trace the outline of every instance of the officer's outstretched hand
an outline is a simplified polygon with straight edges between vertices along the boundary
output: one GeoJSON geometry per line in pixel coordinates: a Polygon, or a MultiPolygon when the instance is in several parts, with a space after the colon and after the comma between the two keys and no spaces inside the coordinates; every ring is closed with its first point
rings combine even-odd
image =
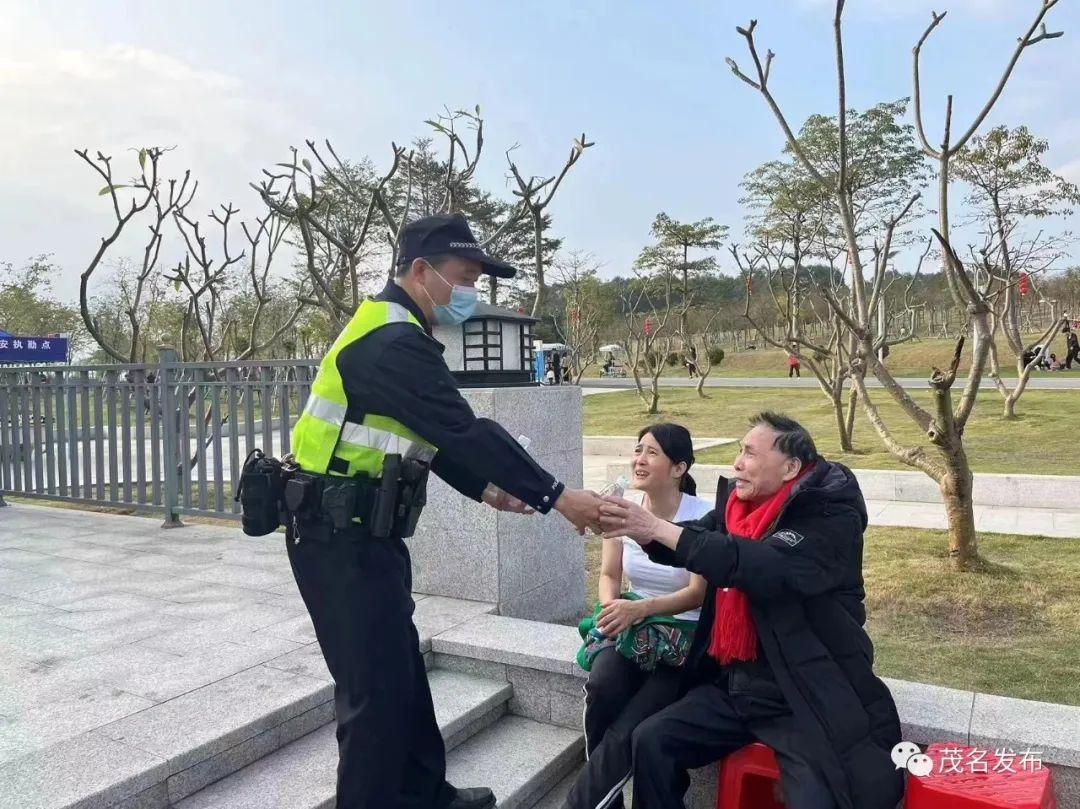
{"type": "Polygon", "coordinates": [[[579,534],[583,536],[587,527],[597,534],[601,533],[600,520],[600,506],[603,501],[596,493],[588,490],[564,489],[554,504],[554,508],[574,525],[579,534]]]}
{"type": "Polygon", "coordinates": [[[534,510],[522,501],[499,488],[489,483],[482,493],[482,501],[492,507],[501,511],[524,514],[534,514],[534,510]]]}

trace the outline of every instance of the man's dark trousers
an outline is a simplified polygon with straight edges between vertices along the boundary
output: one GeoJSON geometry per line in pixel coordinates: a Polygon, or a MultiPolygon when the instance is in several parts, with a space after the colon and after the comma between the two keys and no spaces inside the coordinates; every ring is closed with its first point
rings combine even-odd
{"type": "Polygon", "coordinates": [[[432,699],[412,615],[410,556],[402,538],[375,539],[359,528],[332,534],[325,523],[303,521],[288,527],[286,541],[292,570],[311,617],[320,646],[334,682],[339,754],[336,809],[439,809],[449,803],[456,793],[445,781],[445,749],[434,714],[432,699]]]}
{"type": "Polygon", "coordinates": [[[774,749],[779,764],[786,807],[790,809],[835,809],[836,804],[824,779],[799,751],[801,739],[787,706],[746,696],[732,696],[722,685],[707,683],[693,688],[679,701],[642,722],[634,733],[633,806],[649,809],[684,809],[683,797],[689,785],[687,770],[712,764],[727,754],[753,741],[759,741],[774,749]]]}

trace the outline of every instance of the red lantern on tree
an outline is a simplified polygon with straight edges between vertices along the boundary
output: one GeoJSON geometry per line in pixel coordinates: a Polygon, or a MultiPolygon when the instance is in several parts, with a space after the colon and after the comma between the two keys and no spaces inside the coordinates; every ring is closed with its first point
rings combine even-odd
{"type": "Polygon", "coordinates": [[[571,322],[576,324],[579,318],[578,309],[574,308],[570,310],[570,318],[571,322]]]}
{"type": "Polygon", "coordinates": [[[1028,274],[1025,272],[1021,272],[1019,278],[1019,291],[1021,296],[1026,296],[1030,290],[1030,286],[1028,274]]]}
{"type": "Polygon", "coordinates": [[[650,335],[652,331],[652,323],[651,318],[647,317],[646,318],[643,325],[643,331],[645,335],[650,335]]]}

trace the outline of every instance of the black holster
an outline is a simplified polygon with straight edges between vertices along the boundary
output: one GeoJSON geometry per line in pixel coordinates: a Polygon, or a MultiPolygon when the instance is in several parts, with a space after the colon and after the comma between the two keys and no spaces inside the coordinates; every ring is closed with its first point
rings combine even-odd
{"type": "Polygon", "coordinates": [[[374,537],[394,536],[406,538],[413,536],[426,500],[426,485],[429,467],[427,463],[409,457],[403,458],[397,454],[389,454],[384,457],[382,474],[368,521],[369,530],[374,537]]]}
{"type": "Polygon", "coordinates": [[[414,458],[404,458],[401,467],[401,481],[396,529],[395,533],[404,538],[413,536],[420,516],[426,503],[426,485],[428,477],[429,465],[414,458]]]}
{"type": "Polygon", "coordinates": [[[255,449],[247,456],[241,473],[239,484],[234,500],[242,504],[242,527],[245,534],[251,536],[264,536],[274,532],[282,525],[281,505],[286,484],[287,473],[278,459],[266,456],[260,449],[255,449]]]}

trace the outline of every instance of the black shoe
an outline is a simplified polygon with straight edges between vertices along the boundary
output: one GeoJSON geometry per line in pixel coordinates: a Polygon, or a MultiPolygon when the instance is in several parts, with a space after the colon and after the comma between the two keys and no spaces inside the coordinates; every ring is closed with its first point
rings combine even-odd
{"type": "Polygon", "coordinates": [[[494,809],[496,802],[495,796],[489,788],[483,787],[456,789],[456,797],[447,805],[446,809],[494,809]]]}

